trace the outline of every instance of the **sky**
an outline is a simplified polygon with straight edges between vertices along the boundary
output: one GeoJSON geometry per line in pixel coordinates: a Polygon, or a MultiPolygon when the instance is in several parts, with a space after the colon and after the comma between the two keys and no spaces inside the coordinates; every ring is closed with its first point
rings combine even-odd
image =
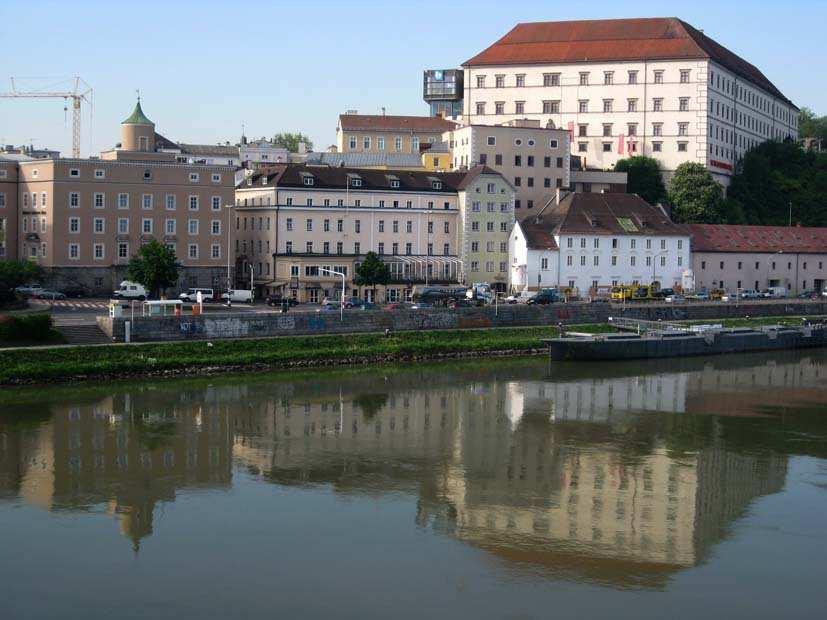
{"type": "MultiPolygon", "coordinates": [[[[678,6],[652,1],[443,0],[439,1],[364,0],[297,2],[154,0],[0,0],[0,38],[4,43],[0,64],[0,92],[8,90],[8,77],[35,78],[18,84],[35,89],[77,74],[93,87],[93,105],[83,111],[82,156],[110,148],[119,140],[119,123],[131,113],[139,89],[144,112],[156,123],[156,130],[174,141],[194,143],[238,142],[243,124],[247,137],[271,136],[279,131],[300,131],[309,135],[319,150],[335,142],[337,115],[353,108],[361,113],[428,114],[422,98],[422,71],[427,68],[454,68],[501,37],[518,22],[625,17],[663,17],[667,9],[760,68],[794,103],[827,115],[827,89],[824,84],[827,48],[814,32],[827,22],[827,1],[697,0],[678,6]]],[[[71,152],[71,113],[64,113],[62,100],[0,99],[0,144],[30,144],[71,152]]]]}

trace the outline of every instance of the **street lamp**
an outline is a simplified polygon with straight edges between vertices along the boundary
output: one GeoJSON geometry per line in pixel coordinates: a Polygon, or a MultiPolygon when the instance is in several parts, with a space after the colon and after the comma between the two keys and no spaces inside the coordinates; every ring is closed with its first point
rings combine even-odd
{"type": "Polygon", "coordinates": [[[657,261],[655,259],[668,253],[667,251],[663,251],[659,253],[652,256],[653,260],[652,264],[653,270],[653,274],[652,283],[654,284],[656,277],[656,263],[657,261]]]}
{"type": "Polygon", "coordinates": [[[344,273],[337,272],[323,267],[319,267],[319,273],[324,272],[331,275],[338,276],[342,278],[342,292],[340,302],[340,321],[343,321],[343,313],[345,302],[345,284],[346,278],[344,273]]]}
{"type": "Polygon", "coordinates": [[[231,210],[234,205],[230,204],[225,206],[228,214],[227,219],[227,286],[228,294],[231,287],[230,258],[231,252],[231,210]]]}

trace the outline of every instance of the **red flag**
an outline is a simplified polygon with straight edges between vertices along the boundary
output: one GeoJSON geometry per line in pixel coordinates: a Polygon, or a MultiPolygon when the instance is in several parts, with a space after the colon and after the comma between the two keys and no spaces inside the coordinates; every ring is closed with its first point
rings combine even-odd
{"type": "Polygon", "coordinates": [[[619,136],[618,143],[618,154],[624,154],[625,150],[625,138],[624,134],[620,134],[619,136]]]}

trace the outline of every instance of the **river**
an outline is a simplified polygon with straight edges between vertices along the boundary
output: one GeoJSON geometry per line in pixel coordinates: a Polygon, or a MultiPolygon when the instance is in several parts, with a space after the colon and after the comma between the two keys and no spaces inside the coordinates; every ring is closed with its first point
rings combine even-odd
{"type": "Polygon", "coordinates": [[[827,536],[827,351],[603,364],[552,363],[536,358],[361,369],[0,390],[0,618],[522,618],[779,618],[823,617],[827,536]]]}

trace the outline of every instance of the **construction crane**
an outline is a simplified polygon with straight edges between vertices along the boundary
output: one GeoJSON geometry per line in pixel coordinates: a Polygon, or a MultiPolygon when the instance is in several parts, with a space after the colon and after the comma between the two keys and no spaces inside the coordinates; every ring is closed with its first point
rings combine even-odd
{"type": "MultiPolygon", "coordinates": [[[[72,128],[73,132],[72,141],[72,158],[80,158],[81,124],[81,102],[84,101],[91,106],[92,102],[92,88],[79,76],[67,79],[40,90],[19,90],[15,82],[15,78],[10,78],[11,88],[9,92],[0,92],[0,98],[62,98],[66,101],[72,99],[72,113],[73,119],[72,128]],[[52,90],[68,83],[70,90],[52,90]]],[[[16,78],[20,80],[26,78],[16,78]]]]}

